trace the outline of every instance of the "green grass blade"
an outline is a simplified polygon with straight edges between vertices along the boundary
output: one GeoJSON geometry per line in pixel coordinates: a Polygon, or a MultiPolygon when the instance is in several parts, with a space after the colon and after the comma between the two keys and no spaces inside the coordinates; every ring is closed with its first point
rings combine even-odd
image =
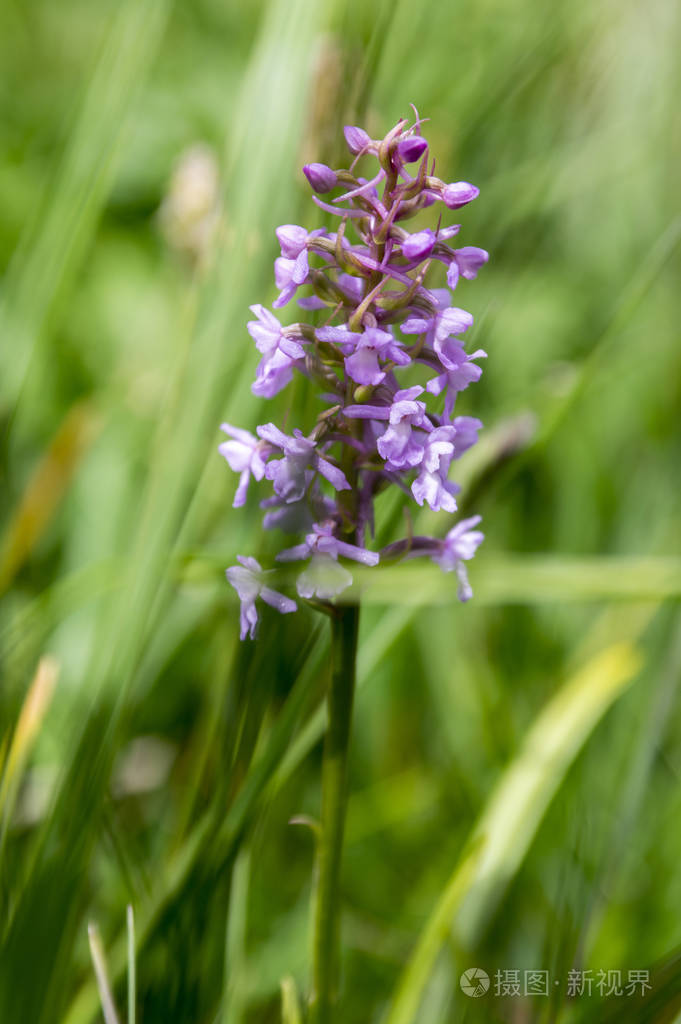
{"type": "Polygon", "coordinates": [[[13,342],[4,346],[0,377],[0,409],[5,411],[16,404],[30,363],[58,298],[62,299],[93,233],[113,179],[129,113],[142,80],[154,58],[170,8],[170,0],[128,0],[119,9],[105,41],[53,185],[20,244],[4,279],[0,307],[0,336],[13,342]]]}
{"type": "Polygon", "coordinates": [[[53,697],[54,690],[59,673],[59,666],[55,659],[45,655],[40,661],[33,680],[22,705],[20,714],[10,741],[7,734],[3,739],[3,749],[7,750],[6,757],[0,761],[0,867],[2,863],[7,835],[26,765],[53,697]]]}
{"type": "MultiPolygon", "coordinates": [[[[295,685],[273,725],[260,753],[249,770],[242,787],[226,814],[221,806],[215,809],[220,825],[216,828],[215,813],[207,811],[178,851],[173,855],[160,873],[157,883],[138,911],[138,950],[144,947],[161,915],[171,901],[182,892],[194,866],[208,848],[223,870],[237,848],[246,828],[290,742],[290,738],[310,697],[310,689],[327,645],[325,639],[317,638],[295,685]]],[[[64,1024],[87,1024],[96,1006],[96,989],[87,981],[76,996],[63,1018],[64,1024]]],[[[122,977],[126,963],[126,944],[124,936],[113,944],[111,953],[112,973],[115,981],[122,977]]]]}
{"type": "Polygon", "coordinates": [[[606,649],[590,661],[565,684],[539,715],[525,737],[521,749],[499,780],[437,905],[427,923],[400,981],[395,998],[386,1019],[386,1024],[411,1024],[416,1020],[421,997],[441,948],[452,928],[458,940],[465,946],[476,941],[526,854],[542,818],[578,751],[601,718],[639,671],[641,659],[636,649],[629,644],[617,644],[606,649]]]}
{"type": "Polygon", "coordinates": [[[127,933],[128,971],[127,977],[128,989],[128,1024],[136,1024],[136,962],[134,914],[132,905],[129,904],[126,913],[127,933]]]}
{"type": "Polygon", "coordinates": [[[88,928],[88,937],[91,956],[93,963],[105,1024],[120,1024],[117,1014],[110,985],[105,955],[98,929],[94,923],[89,923],[88,928]]]}
{"type": "Polygon", "coordinates": [[[242,1024],[246,1010],[243,984],[246,950],[247,912],[251,865],[251,853],[245,845],[239,852],[234,863],[230,888],[229,907],[227,918],[222,1024],[242,1024]]]}
{"type": "Polygon", "coordinates": [[[302,1016],[300,1002],[296,985],[294,978],[286,976],[281,982],[282,1014],[282,1024],[302,1024],[302,1016]]]}
{"type": "Polygon", "coordinates": [[[251,874],[251,851],[245,846],[239,853],[231,872],[231,884],[229,888],[229,910],[227,914],[227,923],[225,947],[222,1016],[222,1024],[242,1024],[246,1010],[244,995],[244,971],[246,963],[246,932],[248,921],[248,896],[251,874]]]}
{"type": "MultiPolygon", "coordinates": [[[[658,601],[681,596],[681,559],[677,557],[595,556],[584,558],[564,556],[482,556],[470,566],[470,576],[477,604],[534,603],[584,601],[658,601]]],[[[351,600],[360,594],[365,604],[394,604],[398,602],[414,606],[452,602],[456,592],[456,579],[424,559],[410,563],[371,570],[354,570],[355,584],[342,595],[343,600],[351,600]]]]}
{"type": "MultiPolygon", "coordinates": [[[[254,293],[259,263],[243,258],[251,237],[272,215],[272,209],[262,198],[277,193],[283,167],[293,166],[302,121],[303,97],[309,71],[312,42],[330,9],[330,2],[313,7],[299,0],[294,5],[280,0],[269,5],[242,94],[235,103],[238,125],[230,140],[235,177],[228,180],[232,235],[212,277],[205,285],[187,363],[176,368],[180,379],[168,391],[179,403],[179,410],[171,400],[153,448],[154,456],[141,514],[132,517],[135,524],[128,554],[134,570],[128,589],[115,595],[94,641],[86,687],[104,698],[72,746],[73,753],[49,817],[35,846],[33,877],[49,874],[48,846],[55,837],[71,851],[75,879],[79,874],[76,863],[86,864],[97,830],[85,833],[67,808],[77,803],[83,816],[95,819],[103,800],[115,748],[118,724],[135,671],[145,650],[151,624],[159,615],[172,584],[168,569],[172,549],[194,493],[203,462],[214,458],[217,429],[234,383],[234,365],[240,358],[241,346],[224,346],[234,320],[243,334],[244,294],[254,293]],[[86,777],[82,771],[84,761],[92,767],[86,777]]],[[[28,940],[31,918],[39,910],[32,902],[36,887],[29,890],[18,888],[8,945],[18,932],[28,940]]],[[[75,937],[76,921],[71,919],[57,940],[63,950],[75,937]]],[[[65,885],[55,900],[54,917],[64,917],[57,903],[73,906],[65,885]]],[[[55,959],[45,957],[41,968],[47,973],[55,971],[55,959]]]]}

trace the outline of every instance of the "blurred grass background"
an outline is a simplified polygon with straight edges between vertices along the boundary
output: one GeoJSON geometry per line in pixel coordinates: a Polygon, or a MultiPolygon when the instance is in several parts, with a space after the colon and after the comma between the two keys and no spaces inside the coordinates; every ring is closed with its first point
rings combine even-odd
{"type": "Polygon", "coordinates": [[[306,988],[312,833],[288,819],[317,813],[327,635],[309,611],[284,621],[266,611],[259,643],[239,646],[236,604],[221,572],[240,552],[272,557],[277,539],[261,534],[255,494],[246,513],[230,509],[236,480],[216,453],[222,419],[252,428],[265,417],[305,426],[312,409],[300,387],[265,406],[249,394],[257,357],[245,328],[249,304],[273,300],[274,228],[281,222],[319,223],[299,167],[307,160],[343,161],[340,127],[355,122],[380,135],[417,104],[443,179],[474,181],[482,197],[462,214],[461,242],[489,248],[491,261],[475,283],[462,282],[456,300],[477,316],[471,344],[489,352],[481,383],[460,400],[486,423],[485,439],[460,470],[488,538],[470,573],[477,599],[460,607],[448,578],[412,565],[379,577],[366,591],[344,875],[344,1024],[473,1021],[673,1021],[680,1008],[681,666],[679,485],[681,380],[680,9],[668,0],[413,4],[331,0],[169,1],[6,0],[0,12],[0,416],[2,427],[0,790],[0,1022],[87,1024],[100,1018],[86,923],[98,921],[119,1007],[125,1007],[126,903],[137,913],[139,1020],[260,1024],[281,1020],[279,985],[285,975],[306,988]],[[462,969],[551,971],[552,996],[467,998],[458,987],[462,969]],[[566,998],[571,969],[651,969],[648,997],[566,998]],[[177,207],[177,164],[189,152],[203,218],[177,207]]]}

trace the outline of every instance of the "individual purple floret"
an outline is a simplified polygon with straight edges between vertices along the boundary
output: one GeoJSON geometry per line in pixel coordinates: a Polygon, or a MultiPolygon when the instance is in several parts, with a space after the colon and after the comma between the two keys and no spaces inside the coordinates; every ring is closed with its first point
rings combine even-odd
{"type": "MultiPolygon", "coordinates": [[[[465,181],[447,183],[437,177],[418,114],[412,125],[403,119],[381,139],[373,139],[361,126],[347,126],[343,133],[353,161],[348,169],[313,162],[303,168],[317,208],[331,217],[330,226],[313,228],[285,223],[275,231],[281,252],[275,260],[276,308],[287,306],[295,296],[298,306],[316,319],[284,326],[265,306],[253,304],[248,329],[261,356],[252,390],[257,397],[273,398],[300,372],[323,404],[315,423],[287,434],[272,422],[257,427],[257,436],[224,423],[229,438],[219,448],[233,470],[240,474],[234,506],[246,503],[250,478],[270,481],[273,491],[261,501],[265,528],[281,530],[292,538],[276,557],[278,561],[297,565],[295,588],[302,598],[329,604],[352,582],[348,560],[372,567],[382,559],[429,557],[445,571],[457,572],[461,601],[472,596],[464,566],[482,541],[478,515],[461,521],[442,538],[416,536],[391,543],[380,552],[369,548],[375,533],[375,498],[387,487],[399,487],[408,500],[434,511],[456,513],[459,487],[450,477],[451,465],[476,443],[481,421],[469,415],[453,416],[457,395],[481,377],[481,348],[469,353],[462,336],[473,327],[473,315],[452,303],[452,290],[474,278],[488,260],[488,252],[475,246],[451,247],[461,225],[441,223],[448,210],[459,210],[478,197],[479,189],[465,181]],[[409,231],[405,223],[438,202],[443,204],[431,223],[409,231]],[[440,269],[449,287],[428,287],[426,274],[440,269]]],[[[226,574],[241,598],[241,636],[254,636],[257,597],[288,613],[296,603],[264,585],[265,575],[256,560],[241,558],[226,574]]]]}
{"type": "Polygon", "coordinates": [[[255,381],[252,387],[253,394],[270,399],[291,381],[296,360],[304,360],[305,352],[299,340],[295,335],[295,329],[283,328],[275,316],[261,305],[250,306],[258,320],[247,322],[247,328],[263,357],[257,368],[255,381]]]}
{"type": "Polygon", "coordinates": [[[280,293],[273,303],[274,308],[281,308],[287,304],[302,284],[306,283],[309,273],[308,255],[307,249],[303,249],[296,259],[281,257],[275,260],[274,272],[276,286],[280,289],[280,293]]]}
{"type": "Polygon", "coordinates": [[[240,473],[240,479],[233,503],[233,507],[239,507],[245,504],[251,474],[258,481],[262,479],[265,473],[265,463],[263,459],[262,446],[258,439],[247,431],[224,423],[220,428],[226,433],[231,436],[233,440],[222,443],[218,449],[233,470],[240,473]]]}
{"type": "Polygon", "coordinates": [[[458,596],[461,601],[468,601],[472,596],[472,590],[469,583],[464,561],[472,559],[485,534],[480,531],[471,529],[481,521],[481,516],[474,516],[469,518],[462,520],[448,532],[439,549],[431,555],[432,560],[438,564],[443,571],[455,571],[459,580],[458,596]]]}
{"type": "Polygon", "coordinates": [[[293,437],[287,436],[272,423],[257,427],[259,436],[274,448],[283,451],[283,458],[267,464],[264,475],[273,482],[275,492],[288,503],[301,500],[313,479],[316,471],[326,478],[337,490],[351,489],[342,471],[320,455],[316,449],[316,443],[313,439],[303,436],[301,430],[295,429],[293,437]]]}
{"type": "Polygon", "coordinates": [[[294,547],[282,551],[276,556],[279,561],[288,561],[304,559],[317,552],[329,555],[336,561],[339,555],[372,567],[379,562],[379,554],[338,539],[334,533],[335,523],[330,519],[320,524],[313,524],[313,531],[307,535],[303,543],[294,547]]]}
{"type": "Polygon", "coordinates": [[[438,395],[446,391],[444,415],[447,420],[451,416],[458,391],[466,390],[470,383],[479,380],[483,370],[473,360],[486,357],[486,353],[482,350],[478,350],[470,355],[466,353],[461,342],[453,338],[449,338],[440,344],[438,353],[440,364],[443,372],[429,381],[426,386],[427,391],[434,395],[438,395]]]}
{"type": "Polygon", "coordinates": [[[240,565],[231,567],[226,570],[226,576],[231,585],[236,589],[241,602],[240,625],[240,637],[243,641],[247,635],[254,638],[258,620],[258,615],[255,602],[258,597],[283,614],[289,613],[297,610],[297,605],[294,600],[266,586],[264,581],[268,574],[264,572],[257,560],[251,557],[236,556],[240,565]]]}
{"type": "Polygon", "coordinates": [[[447,283],[450,288],[455,289],[460,276],[470,280],[475,278],[479,269],[487,263],[489,256],[485,250],[471,246],[455,250],[447,272],[447,283]]]}
{"type": "MultiPolygon", "coordinates": [[[[428,316],[411,317],[401,325],[402,332],[408,334],[425,335],[426,345],[430,347],[439,355],[439,348],[447,338],[464,333],[473,323],[473,316],[464,310],[447,305],[443,307],[439,306],[428,316]]],[[[442,299],[440,294],[436,299],[442,299]]],[[[447,294],[446,298],[447,304],[449,299],[447,294]]]]}
{"type": "Polygon", "coordinates": [[[383,362],[391,361],[398,365],[408,365],[411,361],[410,357],[389,331],[381,330],[377,328],[367,328],[357,339],[350,355],[345,358],[345,369],[350,378],[357,383],[372,386],[378,385],[387,375],[379,364],[379,359],[383,362]]]}
{"type": "Polygon", "coordinates": [[[389,411],[389,425],[386,431],[377,441],[377,450],[390,468],[407,470],[420,464],[423,459],[425,436],[418,427],[425,431],[432,429],[432,424],[426,413],[426,404],[416,399],[424,390],[419,386],[395,392],[389,411]]]}
{"type": "Polygon", "coordinates": [[[352,575],[343,567],[330,564],[337,562],[339,556],[358,562],[367,566],[376,566],[379,561],[379,554],[339,539],[335,535],[336,523],[330,518],[322,523],[314,523],[312,532],[308,534],[302,544],[283,550],[276,556],[278,561],[298,561],[310,558],[311,562],[297,580],[297,590],[301,597],[328,600],[334,597],[352,583],[352,575]]]}
{"type": "Polygon", "coordinates": [[[455,444],[457,431],[453,425],[435,428],[427,437],[423,451],[419,474],[412,484],[412,492],[419,505],[423,505],[425,500],[433,511],[442,509],[450,513],[456,512],[457,505],[453,495],[458,492],[458,487],[447,479],[450,465],[456,454],[455,444]]]}

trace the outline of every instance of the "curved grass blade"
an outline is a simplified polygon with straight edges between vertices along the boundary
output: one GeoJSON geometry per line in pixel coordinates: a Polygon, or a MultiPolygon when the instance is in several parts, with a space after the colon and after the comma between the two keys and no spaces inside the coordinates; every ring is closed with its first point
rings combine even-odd
{"type": "Polygon", "coordinates": [[[88,926],[88,937],[89,943],[105,1024],[120,1024],[114,1002],[109,979],[105,955],[97,925],[91,922],[88,926]]]}
{"type": "Polygon", "coordinates": [[[24,769],[32,747],[51,702],[60,668],[54,658],[46,656],[40,660],[34,679],[23,703],[13,736],[9,744],[0,782],[0,864],[16,798],[23,775],[24,769]]]}
{"type": "MultiPolygon", "coordinates": [[[[589,558],[538,556],[506,557],[481,556],[470,572],[476,604],[565,602],[599,600],[658,601],[681,596],[681,557],[594,556],[589,558]]],[[[369,570],[359,569],[354,572],[355,582],[342,596],[342,600],[355,600],[360,593],[364,604],[394,604],[400,600],[411,606],[451,602],[455,596],[456,584],[452,577],[426,561],[369,570]]]]}
{"type": "Polygon", "coordinates": [[[245,1005],[243,979],[244,975],[248,894],[250,881],[251,857],[249,848],[245,845],[237,855],[232,872],[227,920],[223,996],[222,1024],[240,1024],[245,1018],[245,1005]]]}
{"type": "Polygon", "coordinates": [[[288,976],[281,980],[282,1016],[282,1024],[302,1024],[302,1017],[299,997],[295,982],[292,977],[288,976]]]}
{"type": "Polygon", "coordinates": [[[68,412],[43,456],[38,463],[12,516],[0,541],[0,595],[4,592],[40,538],[59,505],[81,458],[99,430],[100,421],[92,407],[83,402],[75,405],[68,412]]]}
{"type": "Polygon", "coordinates": [[[7,411],[18,401],[30,364],[58,298],[63,298],[95,227],[111,185],[128,116],[139,87],[154,57],[170,10],[170,0],[128,0],[118,10],[93,73],[52,189],[38,209],[12,260],[4,282],[0,304],[0,336],[12,339],[1,365],[0,409],[7,411]]]}
{"type": "MultiPolygon", "coordinates": [[[[138,949],[143,948],[160,916],[171,900],[181,892],[196,862],[209,843],[222,868],[228,863],[243,835],[277,765],[281,763],[291,737],[310,697],[311,684],[317,674],[327,644],[324,638],[317,637],[298,679],[273,725],[259,756],[250,768],[241,789],[226,814],[221,805],[206,812],[177,852],[172,856],[159,876],[158,883],[150,895],[139,907],[138,949]]],[[[96,990],[89,980],[80,990],[63,1018],[65,1024],[88,1024],[96,1007],[96,990]]],[[[123,936],[112,945],[111,953],[112,975],[116,982],[122,977],[126,964],[126,940],[123,936]]]]}
{"type": "Polygon", "coordinates": [[[127,934],[128,972],[128,1024],[136,1024],[136,968],[134,914],[132,905],[128,904],[126,914],[127,934]]]}
{"type": "Polygon", "coordinates": [[[541,712],[528,732],[518,754],[503,774],[482,814],[438,903],[427,923],[401,979],[385,1024],[412,1024],[416,1019],[423,992],[443,944],[452,930],[460,944],[469,945],[475,942],[493,914],[507,886],[517,871],[532,841],[545,812],[579,750],[607,710],[633,679],[641,667],[641,657],[633,645],[621,643],[607,648],[592,659],[565,684],[541,712]]]}

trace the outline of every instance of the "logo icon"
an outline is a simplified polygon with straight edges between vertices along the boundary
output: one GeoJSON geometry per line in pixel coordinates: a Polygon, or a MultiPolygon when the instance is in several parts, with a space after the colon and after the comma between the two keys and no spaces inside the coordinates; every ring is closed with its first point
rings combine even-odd
{"type": "Polygon", "coordinates": [[[490,986],[490,979],[487,973],[483,969],[474,967],[464,971],[460,979],[460,986],[463,993],[470,997],[475,998],[483,996],[488,990],[490,986]]]}

